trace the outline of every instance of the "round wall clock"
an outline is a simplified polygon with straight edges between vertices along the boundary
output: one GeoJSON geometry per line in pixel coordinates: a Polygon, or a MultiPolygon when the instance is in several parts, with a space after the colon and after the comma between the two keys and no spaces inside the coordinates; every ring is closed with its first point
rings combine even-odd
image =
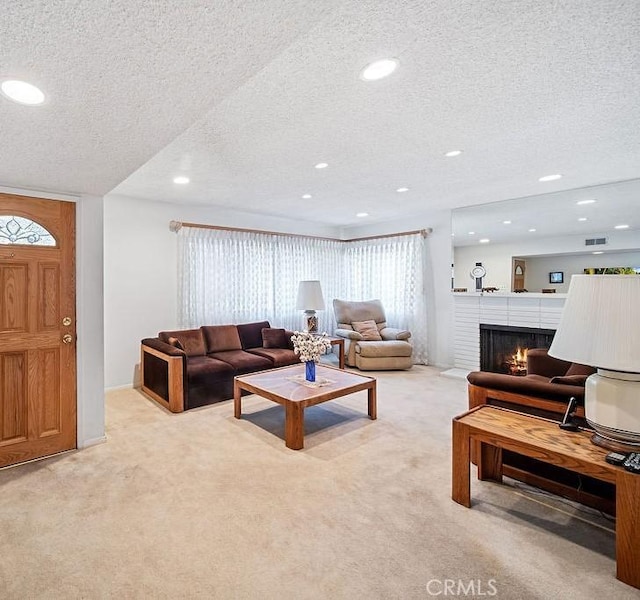
{"type": "Polygon", "coordinates": [[[483,266],[479,265],[477,265],[471,270],[470,274],[472,278],[481,278],[485,276],[486,274],[486,270],[483,266]]]}

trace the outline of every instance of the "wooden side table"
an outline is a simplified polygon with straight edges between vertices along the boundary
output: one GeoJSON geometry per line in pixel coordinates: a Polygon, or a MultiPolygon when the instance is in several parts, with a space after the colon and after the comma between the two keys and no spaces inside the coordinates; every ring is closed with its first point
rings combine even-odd
{"type": "Polygon", "coordinates": [[[471,508],[470,485],[470,452],[473,444],[479,444],[478,475],[479,480],[502,481],[502,449],[508,450],[611,483],[616,484],[616,575],[618,579],[636,588],[640,588],[640,496],[640,475],[627,472],[621,467],[608,464],[604,459],[608,451],[591,443],[591,433],[583,431],[575,432],[561,431],[555,422],[491,406],[481,406],[453,419],[452,496],[453,501],[471,508]]]}
{"type": "Polygon", "coordinates": [[[345,352],[344,339],[339,337],[326,336],[326,339],[330,342],[332,346],[338,346],[338,350],[339,366],[340,370],[345,368],[345,352]]]}

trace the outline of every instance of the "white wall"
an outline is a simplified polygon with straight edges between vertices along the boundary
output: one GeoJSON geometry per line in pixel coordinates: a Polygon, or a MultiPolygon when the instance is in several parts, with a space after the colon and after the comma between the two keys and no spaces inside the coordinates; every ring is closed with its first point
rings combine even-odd
{"type": "Polygon", "coordinates": [[[585,268],[592,267],[640,267],[640,252],[617,252],[597,255],[591,253],[578,255],[566,255],[550,257],[526,257],[525,288],[530,291],[539,291],[543,288],[553,288],[559,293],[567,293],[572,274],[582,274],[585,268]],[[564,284],[549,284],[549,272],[560,271],[564,273],[564,284]]]}
{"type": "Polygon", "coordinates": [[[475,290],[475,279],[471,277],[470,272],[478,261],[486,270],[486,275],[483,280],[483,287],[495,287],[502,291],[511,291],[511,275],[512,253],[513,247],[509,245],[487,245],[468,246],[455,248],[454,257],[454,288],[467,288],[469,292],[475,290]]]}
{"type": "Polygon", "coordinates": [[[162,330],[177,328],[178,313],[177,300],[177,236],[169,230],[169,221],[174,220],[188,222],[333,237],[338,237],[338,230],[308,222],[253,215],[236,211],[147,201],[109,194],[105,199],[104,238],[105,242],[104,273],[105,304],[104,309],[105,344],[105,386],[109,388],[139,384],[140,339],[154,337],[162,330]]]}
{"type": "Polygon", "coordinates": [[[78,418],[78,447],[82,448],[105,440],[104,379],[103,279],[103,197],[83,196],[76,204],[76,227],[77,319],[78,418]]]}
{"type": "MultiPolygon", "coordinates": [[[[520,241],[506,244],[479,244],[467,246],[456,246],[454,253],[455,287],[467,287],[471,292],[475,287],[475,282],[470,276],[470,272],[476,262],[481,262],[488,272],[483,281],[483,287],[496,287],[503,291],[511,291],[511,279],[512,257],[529,257],[546,255],[588,253],[591,257],[591,250],[603,250],[609,254],[631,249],[640,250],[640,231],[617,231],[607,234],[608,242],[605,246],[585,248],[585,235],[520,241]]],[[[543,287],[554,287],[548,285],[532,286],[527,281],[525,287],[530,291],[539,291],[543,287]]],[[[606,255],[596,255],[595,258],[606,255]]]]}

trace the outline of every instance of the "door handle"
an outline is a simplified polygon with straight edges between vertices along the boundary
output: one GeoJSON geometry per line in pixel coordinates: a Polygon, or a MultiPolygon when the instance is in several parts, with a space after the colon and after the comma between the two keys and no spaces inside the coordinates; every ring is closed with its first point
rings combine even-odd
{"type": "Polygon", "coordinates": [[[63,343],[68,344],[70,344],[73,340],[73,336],[70,334],[65,334],[62,338],[63,343]]]}

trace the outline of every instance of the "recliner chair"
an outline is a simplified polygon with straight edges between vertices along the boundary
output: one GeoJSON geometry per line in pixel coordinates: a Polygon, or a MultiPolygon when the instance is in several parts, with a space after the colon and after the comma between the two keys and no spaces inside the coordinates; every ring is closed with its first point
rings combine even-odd
{"type": "Polygon", "coordinates": [[[411,332],[387,326],[385,314],[380,300],[353,302],[334,299],[333,306],[337,324],[335,335],[345,339],[345,364],[363,370],[399,370],[410,369],[413,364],[412,356],[413,346],[407,341],[411,336],[411,332]]]}

